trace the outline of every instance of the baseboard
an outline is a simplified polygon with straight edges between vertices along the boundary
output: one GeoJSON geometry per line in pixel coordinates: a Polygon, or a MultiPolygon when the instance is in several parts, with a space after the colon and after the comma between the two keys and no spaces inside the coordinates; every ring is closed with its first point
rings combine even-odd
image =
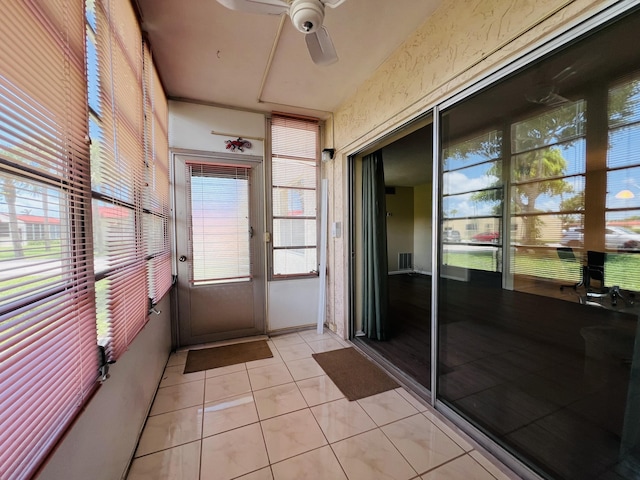
{"type": "Polygon", "coordinates": [[[410,273],[414,273],[412,269],[404,269],[406,270],[402,270],[390,271],[389,270],[388,275],[398,275],[410,273]]]}
{"type": "MultiPolygon", "coordinates": [[[[292,327],[288,327],[274,330],[269,330],[267,333],[268,336],[275,336],[304,331],[317,328],[317,323],[312,323],[314,324],[309,324],[292,327]]],[[[329,328],[325,322],[324,327],[329,328]]]]}
{"type": "Polygon", "coordinates": [[[390,271],[389,270],[388,275],[393,275],[412,274],[416,274],[432,276],[432,272],[428,271],[420,270],[408,269],[404,269],[406,270],[402,270],[390,271]]]}

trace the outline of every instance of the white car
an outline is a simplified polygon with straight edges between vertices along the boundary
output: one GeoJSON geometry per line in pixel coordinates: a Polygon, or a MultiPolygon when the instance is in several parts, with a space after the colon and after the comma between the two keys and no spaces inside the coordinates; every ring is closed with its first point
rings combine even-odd
{"type": "MultiPolygon", "coordinates": [[[[633,231],[627,228],[614,226],[608,226],[605,230],[605,247],[609,250],[624,250],[633,251],[640,250],[640,234],[633,231]]],[[[571,227],[562,232],[562,237],[560,243],[565,246],[578,248],[583,246],[584,230],[582,227],[571,227]]]]}

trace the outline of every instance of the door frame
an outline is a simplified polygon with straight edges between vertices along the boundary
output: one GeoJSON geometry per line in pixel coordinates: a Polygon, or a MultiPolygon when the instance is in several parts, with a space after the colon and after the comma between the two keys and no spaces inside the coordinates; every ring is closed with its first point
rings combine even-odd
{"type": "MultiPolygon", "coordinates": [[[[203,335],[194,340],[185,329],[189,326],[184,322],[180,322],[180,313],[189,308],[190,298],[184,295],[180,295],[181,279],[179,273],[178,258],[180,254],[178,250],[178,240],[188,242],[188,227],[186,223],[186,215],[182,216],[178,210],[178,202],[186,200],[185,185],[179,185],[176,181],[176,169],[182,162],[176,157],[187,157],[196,161],[235,165],[245,165],[251,167],[250,211],[255,223],[252,248],[253,262],[252,280],[255,284],[254,291],[254,311],[260,321],[256,321],[257,331],[247,332],[248,335],[264,335],[267,330],[265,246],[265,221],[266,217],[264,207],[264,157],[255,155],[233,154],[186,149],[170,149],[170,173],[172,181],[172,206],[173,220],[170,225],[173,230],[173,270],[175,275],[176,293],[176,302],[174,323],[175,341],[176,349],[184,346],[223,340],[224,335],[203,335]]],[[[226,338],[237,338],[238,334],[231,334],[226,338]]]]}

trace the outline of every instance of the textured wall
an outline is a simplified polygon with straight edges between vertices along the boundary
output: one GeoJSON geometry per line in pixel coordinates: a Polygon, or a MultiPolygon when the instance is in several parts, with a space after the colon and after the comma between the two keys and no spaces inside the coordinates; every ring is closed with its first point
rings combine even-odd
{"type": "Polygon", "coordinates": [[[441,6],[370,79],[361,86],[354,95],[341,106],[335,114],[335,143],[341,150],[362,143],[393,126],[402,123],[423,109],[430,106],[507,59],[516,58],[519,53],[563,26],[584,17],[591,7],[601,9],[614,1],[580,0],[445,0],[441,6]]]}
{"type": "MultiPolygon", "coordinates": [[[[346,155],[370,145],[376,138],[422,113],[501,66],[516,58],[577,22],[617,2],[610,0],[445,0],[440,7],[335,113],[328,126],[333,135],[337,154],[334,161],[326,165],[324,175],[330,182],[332,217],[330,221],[347,221],[348,172],[346,155]]],[[[344,235],[330,244],[329,308],[328,314],[338,333],[346,337],[348,316],[348,238],[344,235]]]]}

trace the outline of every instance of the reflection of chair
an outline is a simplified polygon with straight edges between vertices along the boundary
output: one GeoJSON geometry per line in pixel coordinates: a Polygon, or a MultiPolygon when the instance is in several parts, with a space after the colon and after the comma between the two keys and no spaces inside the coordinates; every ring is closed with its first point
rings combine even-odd
{"type": "Polygon", "coordinates": [[[583,281],[587,290],[593,287],[590,281],[595,280],[599,282],[599,286],[601,290],[605,290],[605,276],[604,268],[606,257],[605,252],[587,251],[587,261],[583,281]]]}
{"type": "Polygon", "coordinates": [[[605,273],[604,269],[606,257],[605,252],[587,251],[587,263],[584,268],[583,275],[583,282],[586,288],[586,293],[587,299],[610,297],[612,306],[617,306],[617,299],[620,298],[627,304],[632,304],[633,302],[625,298],[622,294],[620,288],[616,285],[609,287],[605,287],[605,273]],[[599,282],[599,290],[593,291],[592,279],[599,282]]]}
{"type": "MultiPolygon", "coordinates": [[[[571,247],[557,247],[557,254],[560,260],[569,263],[574,263],[578,267],[580,267],[580,263],[577,259],[571,247]]],[[[583,285],[584,279],[584,270],[583,272],[580,281],[576,283],[569,285],[570,284],[560,286],[561,291],[566,287],[570,287],[574,289],[574,291],[578,287],[583,285]]]]}

